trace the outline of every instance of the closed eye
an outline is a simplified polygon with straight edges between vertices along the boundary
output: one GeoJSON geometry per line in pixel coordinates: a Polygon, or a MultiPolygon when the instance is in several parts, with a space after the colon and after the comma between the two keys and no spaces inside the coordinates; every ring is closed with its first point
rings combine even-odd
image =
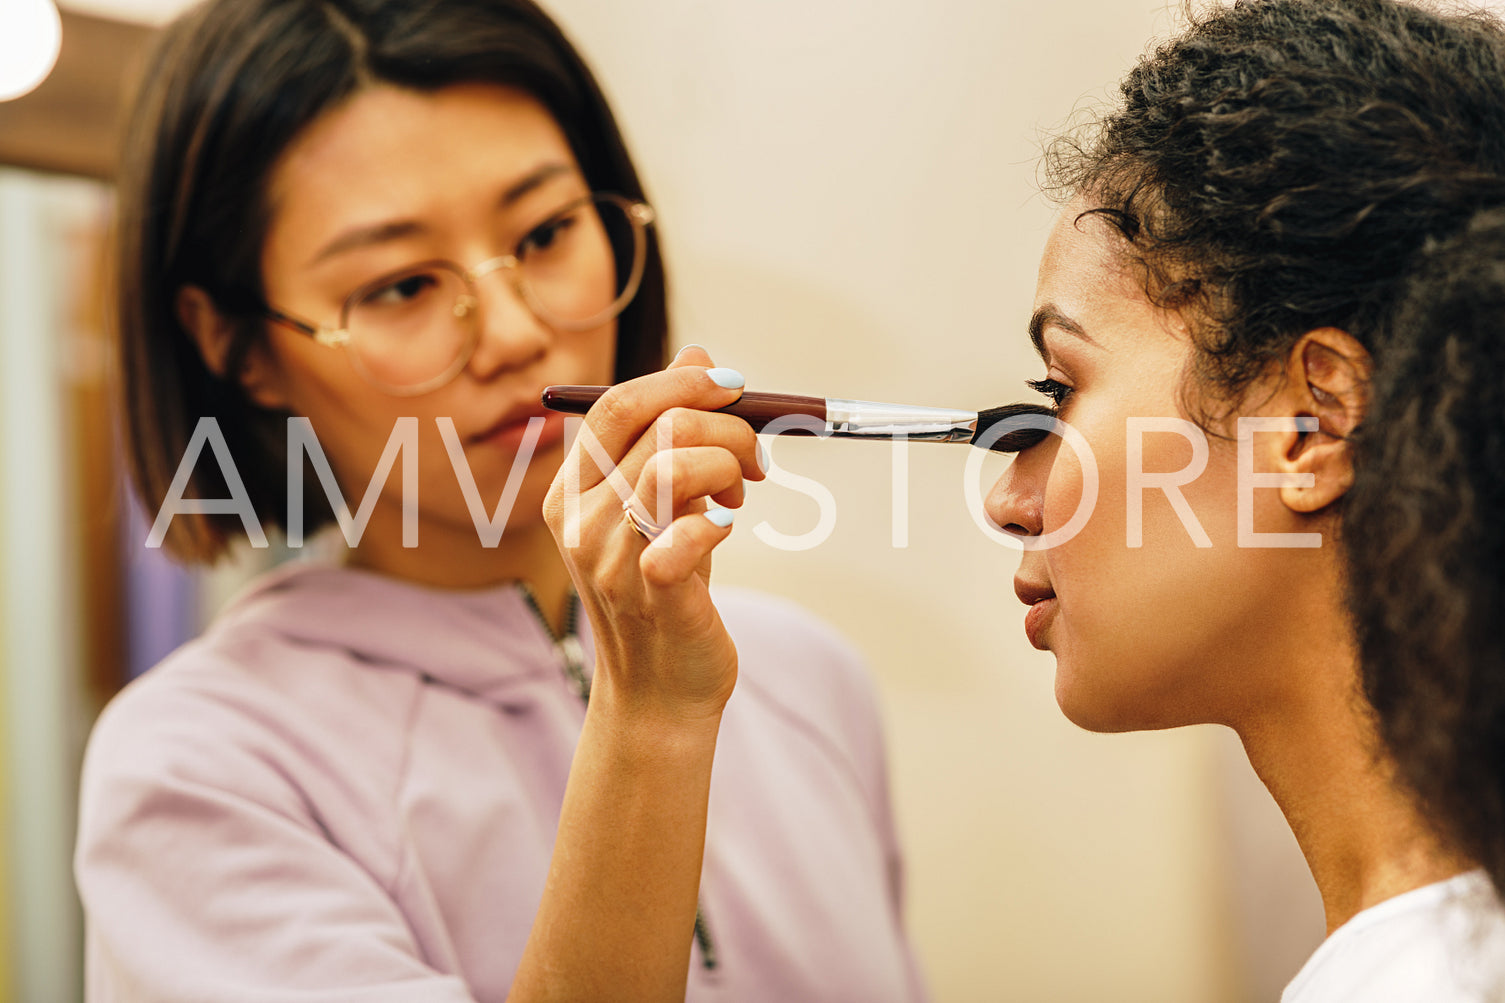
{"type": "Polygon", "coordinates": [[[1025,380],[1026,384],[1030,389],[1043,395],[1052,401],[1054,407],[1059,410],[1074,392],[1074,388],[1049,377],[1037,380],[1025,380]]]}

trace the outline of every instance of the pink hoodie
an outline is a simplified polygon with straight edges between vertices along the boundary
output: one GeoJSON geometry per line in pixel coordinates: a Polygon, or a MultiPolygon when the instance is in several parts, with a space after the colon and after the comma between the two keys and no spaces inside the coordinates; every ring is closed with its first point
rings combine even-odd
{"type": "MultiPolygon", "coordinates": [[[[433,590],[349,569],[300,565],[272,573],[230,606],[201,638],[183,647],[116,698],[95,726],[84,765],[76,872],[88,919],[87,984],[90,1001],[140,1000],[227,1003],[504,1000],[541,895],[583,705],[549,636],[515,586],[461,593],[433,590]]],[[[761,1003],[913,1001],[925,996],[901,923],[901,877],[873,692],[860,664],[840,640],[789,603],[728,590],[717,601],[741,653],[738,686],[724,716],[713,779],[701,903],[712,952],[693,952],[687,1000],[761,1003]]],[[[593,660],[587,625],[581,625],[587,665],[593,660]]]]}

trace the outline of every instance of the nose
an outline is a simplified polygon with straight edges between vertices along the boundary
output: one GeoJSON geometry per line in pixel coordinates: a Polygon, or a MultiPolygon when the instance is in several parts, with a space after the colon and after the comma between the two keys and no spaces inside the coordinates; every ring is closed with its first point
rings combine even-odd
{"type": "Polygon", "coordinates": [[[989,492],[984,504],[985,511],[993,523],[1007,532],[1025,536],[1040,536],[1043,532],[1043,502],[1045,482],[1050,468],[1052,450],[1041,444],[1019,453],[989,492]]]}
{"type": "Polygon", "coordinates": [[[467,369],[474,378],[485,380],[506,372],[524,368],[545,355],[553,340],[553,332],[535,313],[523,297],[513,269],[494,269],[498,274],[484,274],[475,281],[478,311],[476,341],[467,369]]]}

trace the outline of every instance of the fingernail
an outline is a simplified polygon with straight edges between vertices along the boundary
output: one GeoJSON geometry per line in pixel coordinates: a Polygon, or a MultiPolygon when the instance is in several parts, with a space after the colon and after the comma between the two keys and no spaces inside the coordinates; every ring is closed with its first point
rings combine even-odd
{"type": "Polygon", "coordinates": [[[728,389],[742,389],[745,385],[745,379],[741,373],[735,370],[727,368],[713,368],[707,370],[707,375],[717,386],[728,389]]]}
{"type": "Polygon", "coordinates": [[[728,508],[717,508],[708,510],[705,514],[705,518],[718,527],[722,528],[726,528],[732,525],[735,517],[735,511],[728,508]]]}
{"type": "Polygon", "coordinates": [[[761,441],[755,441],[756,451],[756,461],[761,472],[765,474],[769,472],[771,465],[771,458],[767,449],[761,441]]]}
{"type": "Polygon", "coordinates": [[[704,347],[698,344],[691,343],[684,346],[678,351],[675,358],[677,359],[691,349],[698,349],[704,352],[708,351],[704,347]]]}

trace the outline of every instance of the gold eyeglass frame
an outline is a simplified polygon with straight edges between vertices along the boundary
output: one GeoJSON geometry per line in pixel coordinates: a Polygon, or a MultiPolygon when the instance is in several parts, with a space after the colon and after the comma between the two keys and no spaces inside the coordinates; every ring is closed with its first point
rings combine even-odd
{"type": "Polygon", "coordinates": [[[347,323],[354,304],[371,292],[393,282],[393,276],[438,267],[450,271],[461,279],[467,291],[454,302],[455,316],[467,317],[478,310],[477,282],[482,278],[497,271],[509,271],[513,290],[540,321],[557,330],[585,332],[619,315],[637,294],[647,264],[647,230],[656,220],[656,212],[648,203],[609,193],[590,193],[559,208],[541,226],[589,203],[609,202],[621,208],[633,230],[633,260],[626,284],[611,305],[596,315],[581,321],[561,321],[539,302],[520,270],[523,264],[516,254],[499,255],[468,268],[448,259],[434,259],[418,262],[362,285],[347,296],[341,307],[339,326],[331,329],[269,306],[263,312],[265,318],[311,337],[316,343],[333,348],[344,347],[356,372],[370,385],[390,395],[402,397],[416,396],[435,390],[453,380],[471,360],[480,337],[480,323],[470,323],[465,342],[452,363],[441,374],[411,386],[397,386],[374,377],[356,349],[347,323]]]}

